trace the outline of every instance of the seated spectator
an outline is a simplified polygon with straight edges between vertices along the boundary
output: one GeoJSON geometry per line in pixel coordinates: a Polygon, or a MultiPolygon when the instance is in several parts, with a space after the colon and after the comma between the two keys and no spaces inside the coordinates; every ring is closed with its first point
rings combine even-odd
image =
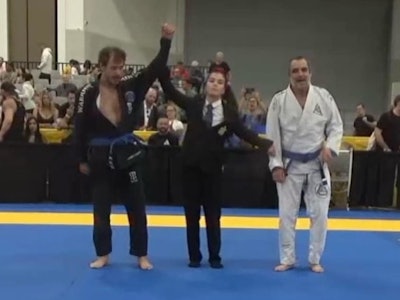
{"type": "Polygon", "coordinates": [[[79,67],[79,62],[77,60],[73,59],[72,58],[69,62],[70,68],[70,73],[72,77],[75,76],[79,75],[80,65],[79,67]]]}
{"type": "Polygon", "coordinates": [[[81,70],[80,74],[83,75],[89,75],[92,71],[92,64],[90,60],[85,60],[85,63],[84,61],[82,68],[81,66],[81,70]]]}
{"type": "Polygon", "coordinates": [[[17,75],[16,84],[23,84],[25,82],[24,75],[28,73],[24,67],[21,67],[16,70],[17,75]]]}
{"type": "Polygon", "coordinates": [[[186,96],[193,97],[197,95],[198,94],[194,86],[195,81],[191,78],[187,78],[183,80],[183,89],[186,96]]]}
{"type": "Polygon", "coordinates": [[[196,61],[192,61],[190,71],[190,77],[192,80],[193,86],[198,94],[199,92],[200,94],[204,81],[204,75],[202,71],[202,70],[199,69],[199,63],[196,61]]]}
{"type": "Polygon", "coordinates": [[[184,130],[184,128],[183,124],[177,117],[177,107],[173,104],[168,104],[166,107],[166,114],[168,119],[169,127],[169,131],[179,137],[183,134],[184,130]]]}
{"type": "Polygon", "coordinates": [[[157,123],[157,127],[158,131],[150,136],[150,137],[148,141],[148,145],[153,146],[177,146],[179,145],[179,141],[177,136],[169,131],[169,121],[167,117],[163,115],[158,119],[157,123]]]}
{"type": "Polygon", "coordinates": [[[57,108],[59,113],[59,117],[57,120],[57,128],[62,128],[64,129],[69,127],[73,123],[74,111],[74,106],[76,95],[74,92],[70,91],[67,97],[68,100],[69,101],[58,107],[57,108]]]}
{"type": "Polygon", "coordinates": [[[241,113],[241,118],[246,127],[255,132],[259,134],[264,134],[266,131],[266,114],[262,106],[260,99],[259,99],[255,97],[251,97],[248,101],[248,106],[247,110],[243,113],[241,113]]]}
{"type": "Polygon", "coordinates": [[[6,71],[1,73],[0,76],[0,83],[5,82],[10,82],[14,85],[17,81],[17,74],[15,71],[13,63],[8,63],[7,61],[6,66],[6,71]]]}
{"type": "Polygon", "coordinates": [[[74,92],[74,94],[78,90],[75,84],[71,83],[70,82],[71,76],[68,74],[63,74],[62,80],[63,78],[63,83],[59,85],[55,88],[56,96],[61,97],[67,97],[70,92],[74,92]]]}
{"type": "Polygon", "coordinates": [[[173,67],[171,73],[171,81],[175,88],[179,89],[182,91],[184,77],[183,77],[181,69],[177,67],[173,67]]]}
{"type": "Polygon", "coordinates": [[[231,82],[231,69],[227,62],[225,61],[224,60],[224,53],[222,52],[217,52],[215,57],[215,61],[210,64],[209,68],[208,73],[211,73],[213,69],[214,70],[218,70],[223,72],[226,76],[229,82],[230,80],[231,82]]]}
{"type": "Polygon", "coordinates": [[[0,75],[1,77],[1,73],[6,72],[6,62],[5,62],[3,57],[0,57],[0,75]]]}
{"type": "Polygon", "coordinates": [[[34,109],[33,116],[37,119],[37,123],[38,121],[40,127],[55,127],[57,126],[56,121],[58,117],[58,111],[53,101],[52,101],[50,93],[47,91],[43,91],[40,98],[39,105],[34,109]]]}
{"type": "Polygon", "coordinates": [[[94,65],[91,70],[87,75],[87,83],[92,83],[96,81],[100,73],[100,69],[99,68],[97,65],[94,65]]]}
{"type": "Polygon", "coordinates": [[[39,129],[39,125],[36,118],[32,116],[27,118],[24,135],[24,138],[27,143],[34,143],[39,144],[43,143],[43,139],[39,129]]]}
{"type": "MultiPolygon", "coordinates": [[[[244,125],[251,130],[259,134],[264,134],[266,131],[266,112],[257,93],[253,90],[249,90],[245,93],[243,93],[242,102],[238,105],[241,105],[240,113],[241,119],[244,125]],[[246,105],[246,107],[243,106],[246,105]]],[[[234,134],[225,141],[225,147],[230,148],[252,148],[252,146],[243,141],[238,137],[234,134]]]]}
{"type": "Polygon", "coordinates": [[[184,63],[182,61],[178,61],[176,65],[175,64],[175,69],[178,69],[179,71],[180,77],[184,78],[188,78],[190,75],[189,71],[186,69],[184,63]]]}
{"type": "Polygon", "coordinates": [[[136,117],[136,123],[135,130],[156,130],[157,126],[157,120],[159,115],[157,105],[158,96],[158,92],[155,88],[151,87],[147,92],[145,96],[145,100],[140,105],[136,117]]]}

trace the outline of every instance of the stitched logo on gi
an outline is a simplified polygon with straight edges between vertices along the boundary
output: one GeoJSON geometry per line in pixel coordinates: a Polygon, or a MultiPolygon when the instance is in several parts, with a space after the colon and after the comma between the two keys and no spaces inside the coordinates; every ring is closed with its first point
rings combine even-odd
{"type": "Polygon", "coordinates": [[[135,101],[135,93],[131,91],[129,91],[125,93],[125,98],[127,105],[128,111],[130,114],[132,110],[132,106],[135,101]]]}
{"type": "Polygon", "coordinates": [[[130,173],[129,171],[130,182],[133,183],[137,183],[138,181],[137,175],[135,171],[131,171],[130,173]]]}
{"type": "Polygon", "coordinates": [[[320,183],[321,184],[317,184],[315,190],[317,195],[322,196],[320,197],[324,197],[328,196],[328,188],[326,184],[320,183]]]}
{"type": "Polygon", "coordinates": [[[319,104],[316,104],[314,109],[313,112],[313,113],[317,114],[321,116],[323,115],[322,112],[321,108],[320,108],[319,104]]]}

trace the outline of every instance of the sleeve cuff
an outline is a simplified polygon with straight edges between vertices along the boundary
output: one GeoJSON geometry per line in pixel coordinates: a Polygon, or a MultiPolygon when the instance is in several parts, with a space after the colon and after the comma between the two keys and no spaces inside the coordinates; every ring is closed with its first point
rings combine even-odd
{"type": "Polygon", "coordinates": [[[275,158],[270,158],[270,160],[269,167],[271,171],[276,168],[283,168],[283,163],[282,161],[275,158]]]}

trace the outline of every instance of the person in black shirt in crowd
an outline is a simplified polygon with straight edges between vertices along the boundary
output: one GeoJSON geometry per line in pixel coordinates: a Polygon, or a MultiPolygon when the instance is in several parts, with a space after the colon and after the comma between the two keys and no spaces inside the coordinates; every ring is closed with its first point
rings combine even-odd
{"type": "Polygon", "coordinates": [[[366,137],[371,136],[371,135],[374,131],[376,124],[375,118],[371,115],[366,113],[366,110],[364,105],[359,103],[356,107],[357,112],[357,116],[355,120],[354,121],[354,135],[357,136],[362,136],[366,137]]]}
{"type": "Polygon", "coordinates": [[[375,135],[376,139],[377,149],[381,151],[392,152],[400,152],[400,94],[394,100],[393,108],[389,111],[382,114],[379,119],[376,126],[375,131],[375,135]]]}
{"type": "MultiPolygon", "coordinates": [[[[80,172],[90,176],[92,196],[94,204],[94,221],[93,240],[98,258],[90,264],[90,268],[101,268],[109,263],[109,255],[112,251],[110,218],[111,204],[116,194],[126,207],[130,228],[130,254],[138,257],[138,264],[141,269],[153,269],[148,257],[148,237],[144,195],[140,168],[134,170],[130,165],[124,166],[115,166],[114,157],[117,162],[121,152],[112,152],[112,145],[128,136],[133,137],[133,131],[137,110],[144,98],[145,94],[167,63],[171,42],[175,29],[174,25],[166,24],[162,28],[161,48],[158,54],[148,67],[137,74],[123,77],[126,54],[122,49],[115,47],[106,47],[100,51],[98,64],[102,70],[98,80],[83,87],[77,97],[75,120],[76,149],[78,153],[80,172]]],[[[133,152],[126,160],[127,162],[135,159],[137,153],[133,152]]]]}
{"type": "Polygon", "coordinates": [[[169,120],[167,116],[165,115],[161,115],[157,121],[157,126],[158,132],[157,132],[150,136],[149,140],[148,141],[148,145],[153,146],[179,146],[179,141],[178,136],[174,134],[169,131],[169,120]]]}
{"type": "Polygon", "coordinates": [[[209,74],[213,72],[214,71],[219,71],[224,73],[227,75],[225,75],[228,81],[228,83],[231,79],[231,69],[227,62],[225,61],[224,60],[224,54],[221,52],[217,52],[216,57],[214,62],[212,62],[209,68],[208,72],[209,74]]]}
{"type": "Polygon", "coordinates": [[[201,207],[203,207],[205,215],[209,257],[209,263],[212,268],[218,269],[223,267],[220,256],[221,238],[220,218],[221,214],[221,184],[224,160],[224,140],[233,133],[251,144],[259,147],[267,156],[267,152],[274,156],[274,149],[272,141],[258,137],[255,133],[249,130],[242,124],[237,110],[231,98],[224,96],[227,85],[226,73],[213,69],[206,81],[205,94],[192,97],[184,95],[174,88],[169,77],[170,71],[166,68],[159,79],[167,98],[174,102],[186,112],[188,124],[182,147],[183,170],[184,206],[186,221],[188,250],[189,254],[189,267],[196,268],[200,266],[202,258],[200,247],[199,224],[201,207]]]}
{"type": "Polygon", "coordinates": [[[374,132],[375,138],[375,150],[381,154],[377,156],[378,169],[376,183],[378,190],[379,196],[377,200],[379,207],[392,207],[394,186],[396,177],[396,167],[398,170],[398,160],[397,155],[384,154],[383,152],[400,153],[400,95],[395,97],[392,109],[382,114],[378,121],[374,132]]]}
{"type": "Polygon", "coordinates": [[[17,93],[16,88],[11,82],[3,82],[0,87],[1,99],[0,108],[1,106],[0,133],[0,142],[23,142],[23,134],[25,119],[25,109],[20,101],[17,93]]]}

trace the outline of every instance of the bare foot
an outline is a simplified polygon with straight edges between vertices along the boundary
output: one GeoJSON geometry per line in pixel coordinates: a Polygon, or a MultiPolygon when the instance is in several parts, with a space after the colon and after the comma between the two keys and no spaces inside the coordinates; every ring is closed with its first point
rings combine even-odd
{"type": "Polygon", "coordinates": [[[138,260],[138,264],[140,269],[145,270],[149,270],[153,269],[153,265],[150,262],[147,256],[142,256],[144,257],[139,257],[138,260]]]}
{"type": "Polygon", "coordinates": [[[274,270],[277,272],[282,272],[287,271],[295,267],[294,266],[293,264],[289,265],[285,264],[280,264],[276,266],[274,270]]]}
{"type": "Polygon", "coordinates": [[[91,263],[90,264],[90,268],[97,269],[99,269],[105,267],[109,262],[109,257],[107,254],[106,256],[102,256],[97,258],[96,260],[91,263]]]}
{"type": "Polygon", "coordinates": [[[324,272],[324,268],[319,264],[311,264],[311,266],[310,267],[313,272],[318,273],[322,273],[324,272]]]}

